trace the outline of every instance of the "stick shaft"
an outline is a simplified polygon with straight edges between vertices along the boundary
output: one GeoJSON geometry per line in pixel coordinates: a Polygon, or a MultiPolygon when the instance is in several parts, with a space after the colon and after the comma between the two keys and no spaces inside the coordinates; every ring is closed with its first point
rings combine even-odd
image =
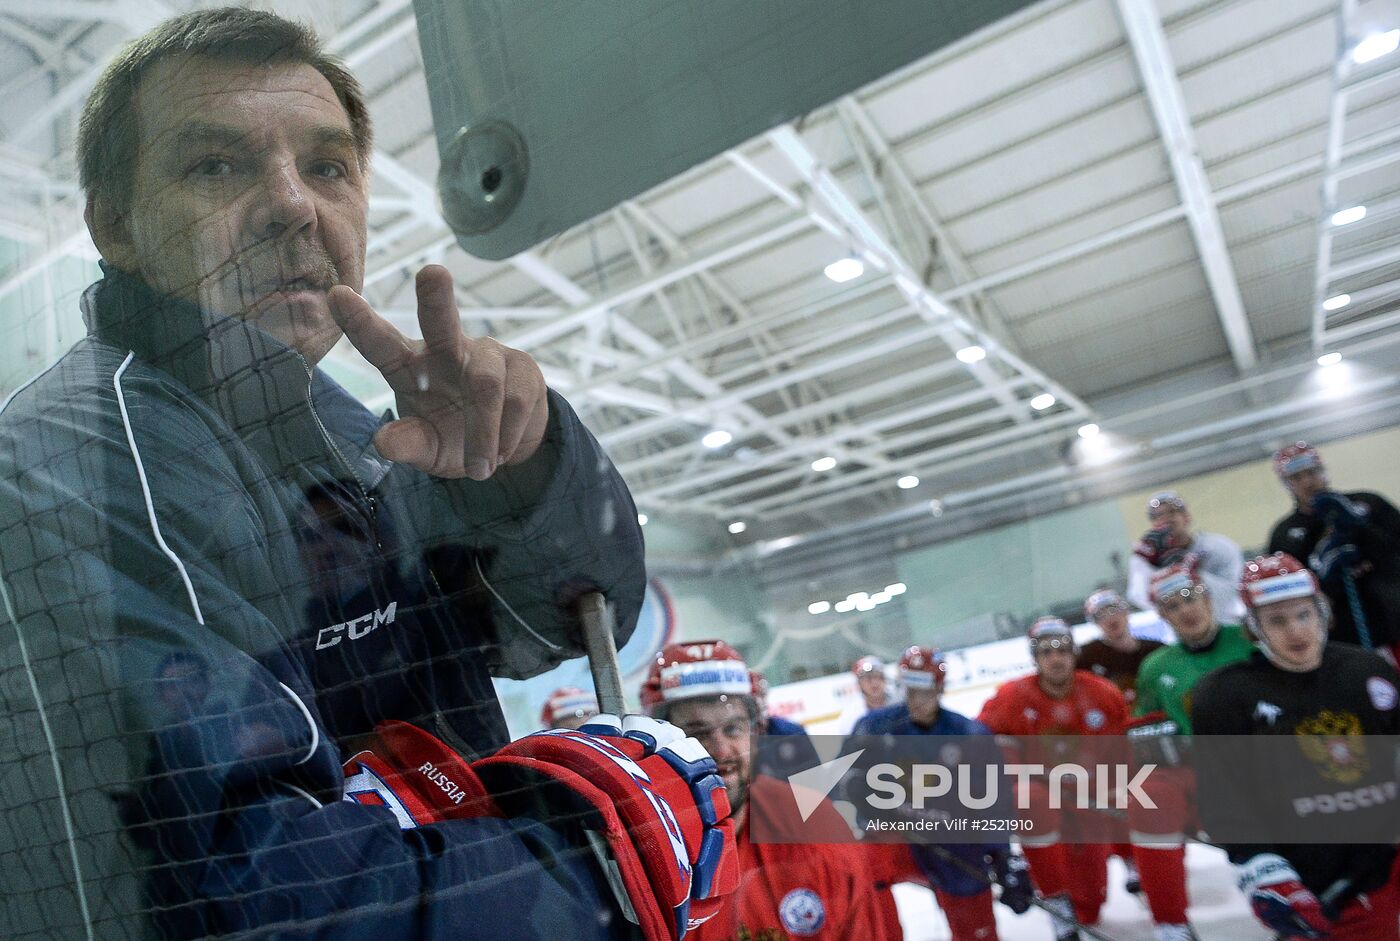
{"type": "Polygon", "coordinates": [[[626,710],[614,637],[614,625],[611,609],[601,593],[591,592],[579,600],[579,612],[583,630],[583,640],[601,711],[621,717],[626,710]]]}

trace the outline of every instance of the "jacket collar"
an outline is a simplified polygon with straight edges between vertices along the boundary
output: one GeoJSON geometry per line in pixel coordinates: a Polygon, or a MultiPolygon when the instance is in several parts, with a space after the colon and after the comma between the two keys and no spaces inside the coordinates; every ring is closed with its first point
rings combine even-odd
{"type": "Polygon", "coordinates": [[[238,318],[213,314],[189,302],[156,293],[139,278],[103,263],[104,278],[86,289],[81,310],[91,335],[113,346],[133,352],[138,359],[165,372],[216,411],[239,438],[279,471],[300,463],[324,463],[328,458],[327,435],[366,488],[372,488],[386,474],[390,464],[376,453],[369,441],[380,422],[321,370],[312,368],[301,354],[265,332],[238,318]]]}

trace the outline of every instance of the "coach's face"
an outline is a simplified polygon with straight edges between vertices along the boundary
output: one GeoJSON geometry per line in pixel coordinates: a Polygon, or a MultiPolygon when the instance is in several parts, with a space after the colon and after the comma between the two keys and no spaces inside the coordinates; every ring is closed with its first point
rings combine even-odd
{"type": "Polygon", "coordinates": [[[98,248],[118,267],[141,275],[155,290],[197,303],[210,312],[244,318],[301,352],[314,364],[341,336],[328,308],[327,291],[338,282],[362,290],[367,224],[367,182],[358,158],[348,117],[327,79],[306,64],[243,65],[195,56],[159,62],[141,81],[135,109],[139,141],[131,209],[104,229],[98,248]]]}

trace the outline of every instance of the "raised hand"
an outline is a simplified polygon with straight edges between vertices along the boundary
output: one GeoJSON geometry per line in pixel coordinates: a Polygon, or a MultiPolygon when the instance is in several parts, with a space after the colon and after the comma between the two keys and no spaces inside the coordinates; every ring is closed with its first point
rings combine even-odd
{"type": "Polygon", "coordinates": [[[343,284],[330,289],[330,312],[355,348],[383,375],[394,392],[399,419],[385,425],[375,434],[374,445],[386,459],[410,465],[438,477],[486,480],[500,467],[522,463],[539,451],[548,423],[548,400],[542,372],[532,358],[489,337],[471,338],[462,331],[450,273],[443,266],[431,265],[420,270],[416,278],[417,313],[424,340],[409,339],[375,311],[364,298],[343,284]]]}

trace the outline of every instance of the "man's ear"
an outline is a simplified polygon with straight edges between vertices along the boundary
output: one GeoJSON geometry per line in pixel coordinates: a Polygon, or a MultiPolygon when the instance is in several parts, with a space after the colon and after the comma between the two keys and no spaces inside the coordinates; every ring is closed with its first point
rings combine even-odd
{"type": "Polygon", "coordinates": [[[117,211],[110,197],[102,194],[90,193],[87,198],[84,211],[84,219],[94,243],[103,259],[116,268],[133,273],[138,270],[137,254],[130,232],[128,215],[117,211]]]}

